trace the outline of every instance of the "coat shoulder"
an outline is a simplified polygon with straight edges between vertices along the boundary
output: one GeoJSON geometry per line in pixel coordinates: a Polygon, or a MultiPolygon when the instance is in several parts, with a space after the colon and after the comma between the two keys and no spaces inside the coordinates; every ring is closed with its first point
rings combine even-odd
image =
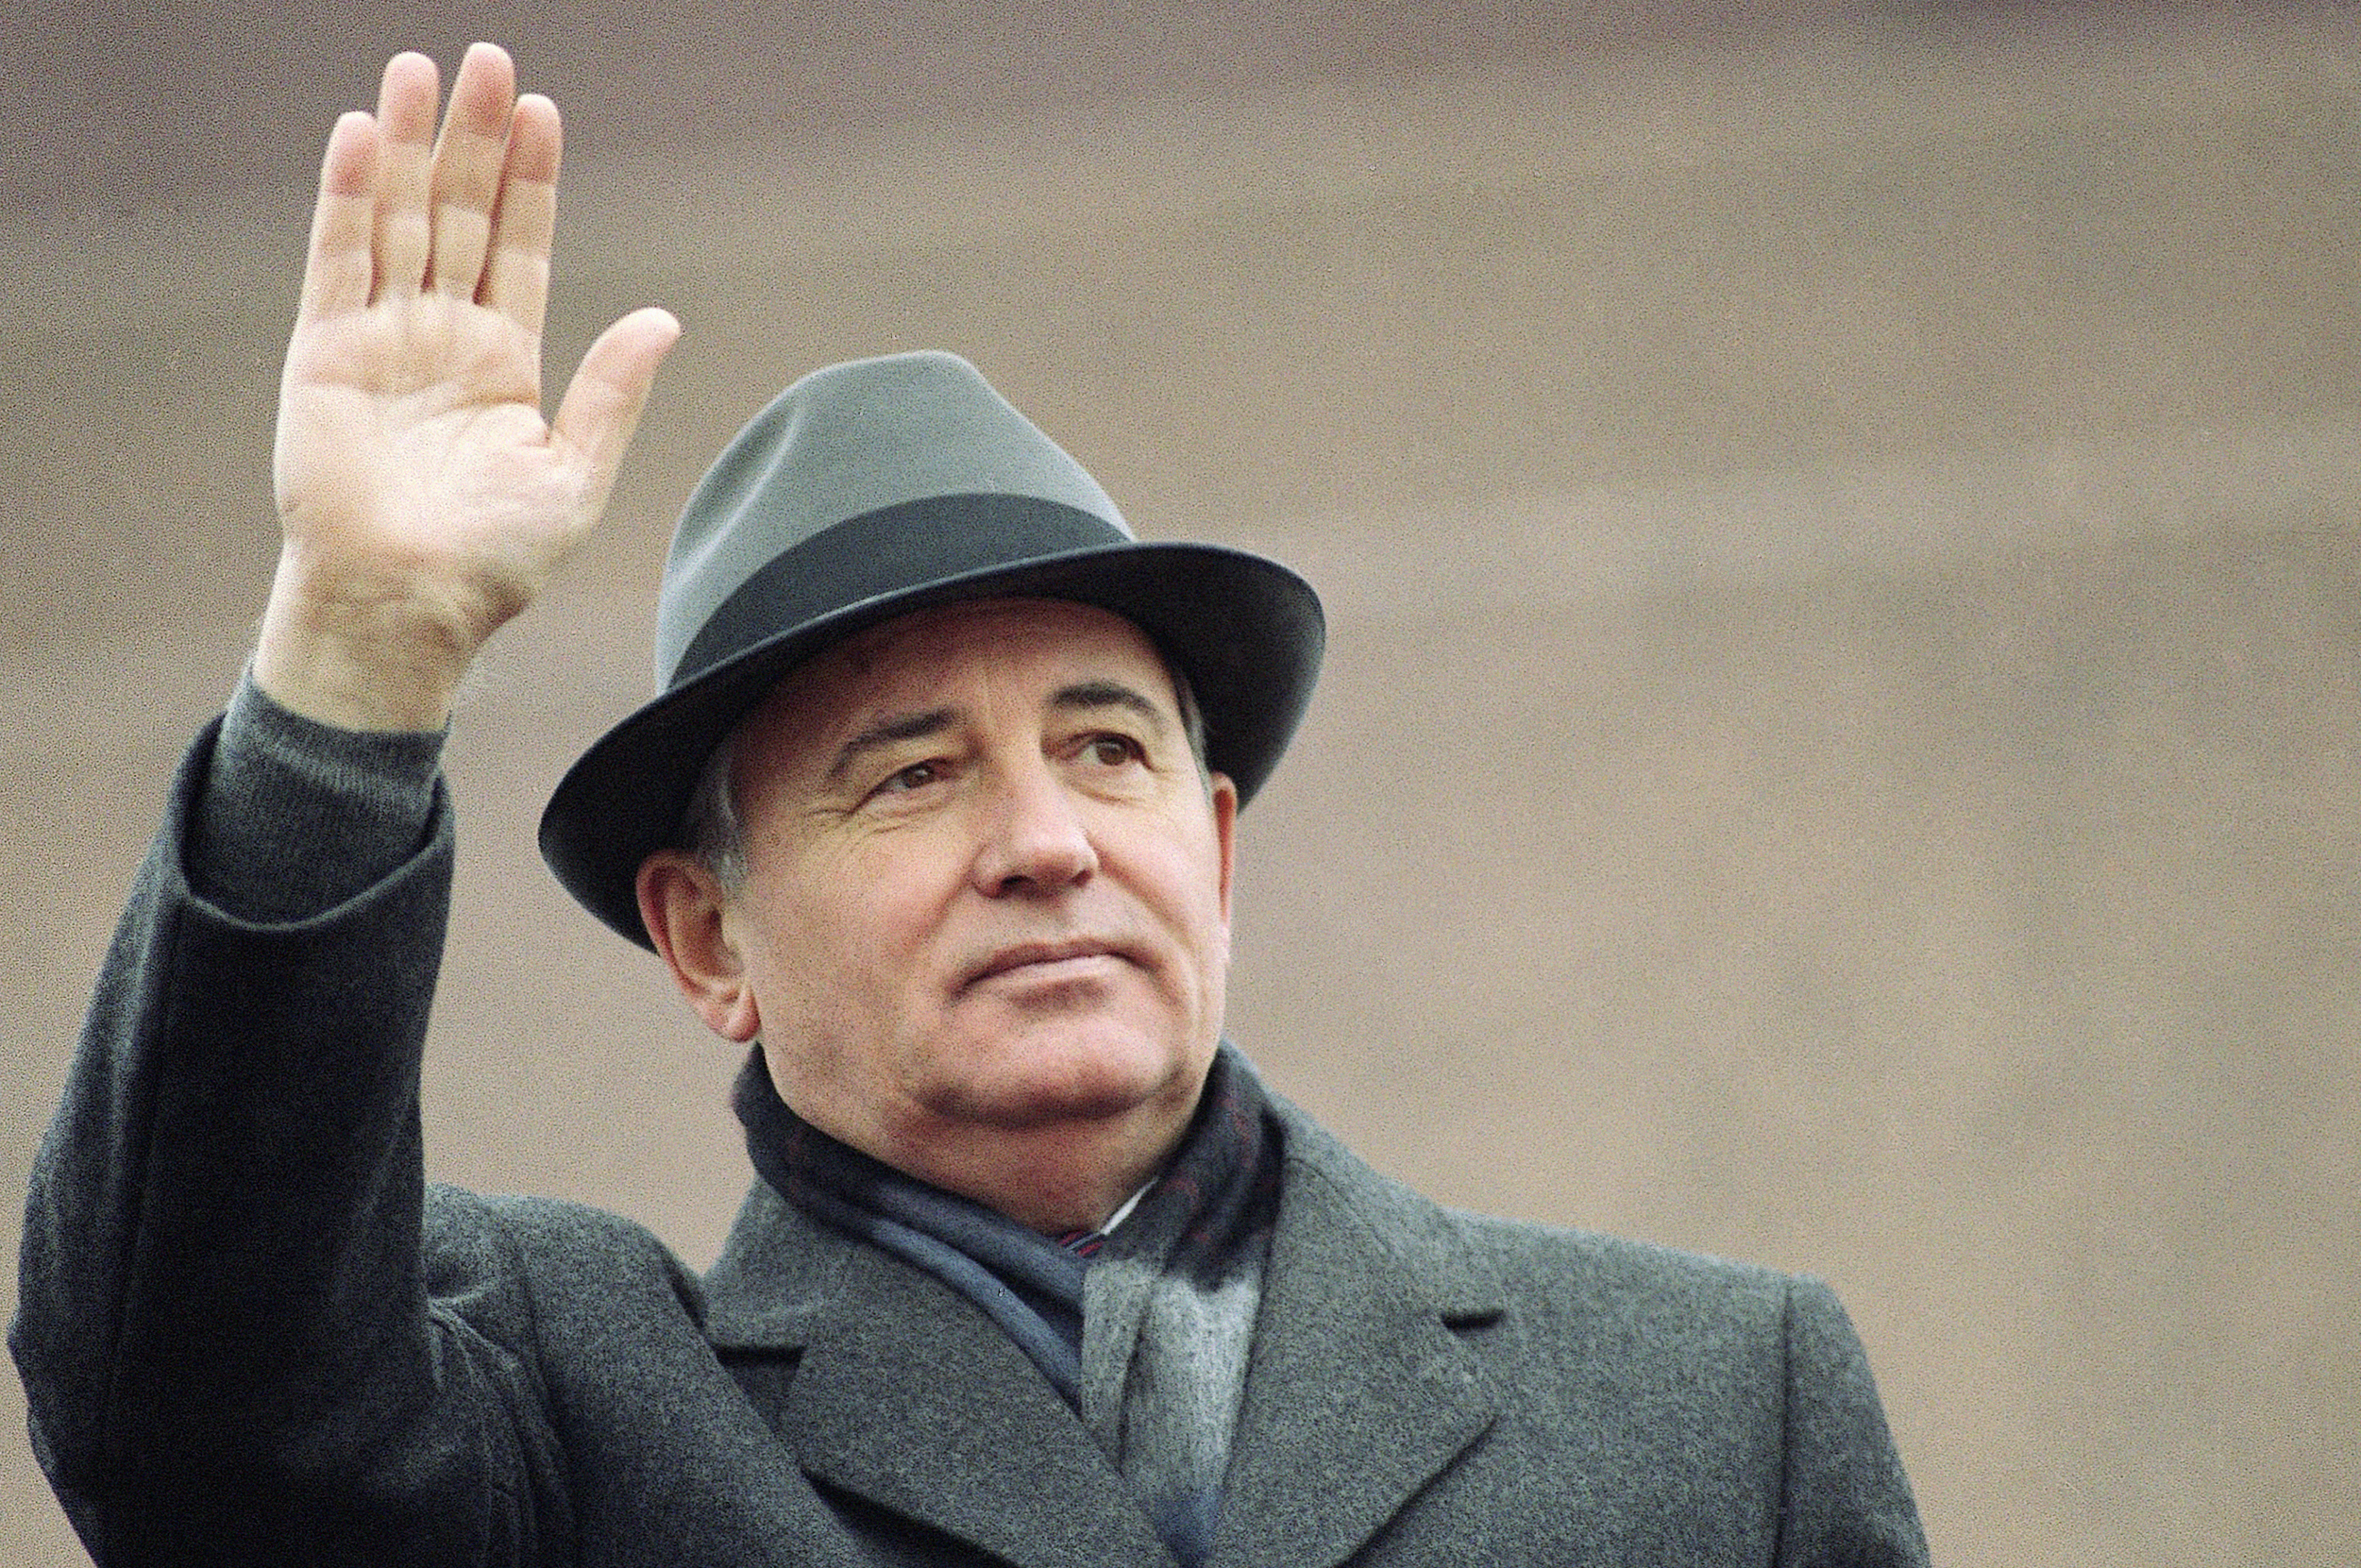
{"type": "MultiPolygon", "coordinates": [[[[1833,1293],[1812,1277],[1582,1229],[1504,1219],[1442,1206],[1373,1170],[1292,1106],[1282,1106],[1294,1228],[1326,1243],[1274,1253],[1334,1272],[1384,1273],[1388,1288],[1437,1309],[1475,1382],[1489,1389],[1497,1417],[1482,1439],[1429,1493],[1420,1519],[1447,1537],[1446,1520],[1466,1519],[1497,1543],[1524,1530],[1534,1560],[1556,1560],[1574,1542],[1621,1559],[1923,1565],[1926,1554],[1914,1508],[1860,1344],[1833,1293]],[[1544,1515],[1500,1509],[1502,1497],[1545,1490],[1553,1504],[1544,1515]]],[[[1291,1219],[1283,1206],[1279,1236],[1286,1242],[1291,1219]]]]}
{"type": "Polygon", "coordinates": [[[1778,1269],[1585,1229],[1505,1219],[1458,1210],[1444,1211],[1472,1250],[1488,1261],[1519,1298],[1571,1310],[1635,1319],[1663,1315],[1697,1325],[1721,1321],[1756,1332],[1777,1332],[1797,1278],[1778,1269]]]}
{"type": "Polygon", "coordinates": [[[1795,1277],[1775,1269],[1580,1228],[1508,1219],[1441,1205],[1368,1166],[1301,1110],[1280,1102],[1289,1160],[1300,1179],[1323,1185],[1414,1278],[1462,1283],[1449,1294],[1476,1300],[1488,1297],[1522,1313],[1675,1324],[1723,1322],[1735,1332],[1777,1334],[1795,1277]]]}

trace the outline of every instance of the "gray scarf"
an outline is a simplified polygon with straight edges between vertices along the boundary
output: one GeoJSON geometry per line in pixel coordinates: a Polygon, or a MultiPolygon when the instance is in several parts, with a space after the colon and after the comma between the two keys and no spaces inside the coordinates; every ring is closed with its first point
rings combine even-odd
{"type": "Polygon", "coordinates": [[[732,1094],[755,1169],[784,1199],[826,1223],[867,1240],[943,1280],[1006,1331],[1078,1413],[1183,1564],[1201,1563],[1211,1552],[1277,1200],[1280,1157],[1279,1127],[1251,1067],[1225,1042],[1215,1057],[1195,1117],[1170,1163],[1112,1234],[1049,1238],[973,1201],[917,1180],[818,1131],[777,1099],[759,1047],[751,1055],[732,1094]]]}

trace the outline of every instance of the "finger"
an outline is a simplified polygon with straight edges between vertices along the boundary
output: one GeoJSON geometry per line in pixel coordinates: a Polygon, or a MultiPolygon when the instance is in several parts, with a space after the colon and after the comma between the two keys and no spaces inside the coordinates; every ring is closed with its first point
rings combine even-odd
{"type": "Polygon", "coordinates": [[[433,153],[431,181],[432,229],[427,286],[452,298],[474,299],[480,286],[514,99],[514,68],[507,54],[495,46],[478,42],[467,49],[454,83],[443,126],[433,153]]]}
{"type": "Polygon", "coordinates": [[[600,334],[585,356],[559,405],[552,428],[553,440],[582,464],[588,477],[584,499],[592,514],[600,507],[642,414],[658,368],[681,334],[680,323],[667,311],[645,307],[620,319],[600,334]]]}
{"type": "Polygon", "coordinates": [[[376,123],[368,114],[355,110],[340,117],[331,134],[324,159],[309,239],[300,310],[302,317],[313,317],[362,308],[368,303],[373,277],[374,189],[379,147],[376,123]]]}
{"type": "Polygon", "coordinates": [[[517,100],[511,119],[483,285],[477,297],[533,333],[539,334],[546,303],[562,139],[558,109],[546,96],[528,93],[517,100]]]}
{"type": "Polygon", "coordinates": [[[406,51],[389,61],[381,82],[378,115],[380,143],[375,229],[377,297],[414,295],[422,286],[432,238],[427,211],[434,129],[439,78],[433,61],[423,55],[406,51]]]}

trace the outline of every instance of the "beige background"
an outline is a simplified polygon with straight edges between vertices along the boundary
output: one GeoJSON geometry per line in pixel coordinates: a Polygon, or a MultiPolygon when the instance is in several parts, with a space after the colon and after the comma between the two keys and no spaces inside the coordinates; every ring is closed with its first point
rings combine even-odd
{"type": "MultiPolygon", "coordinates": [[[[662,302],[688,324],[599,543],[489,659],[450,749],[465,852],[428,1093],[435,1174],[607,1202],[709,1257],[745,1173],[721,1094],[734,1058],[700,1037],[646,961],[569,908],[533,857],[532,818],[570,755],[643,693],[646,603],[673,510],[708,455],[779,385],[829,358],[928,343],[961,349],[1095,469],[1145,532],[1267,548],[1311,575],[1332,610],[1329,674],[1296,753],[1246,818],[1235,1034],[1272,1076],[1380,1166],[1453,1202],[1619,1230],[1828,1276],[1856,1313],[1945,1564],[2349,1563],[2361,1558],[2361,19],[2344,7],[1074,5],[773,8],[647,6],[423,6],[401,23],[216,4],[210,16],[86,5],[0,22],[0,808],[14,894],[0,986],[0,1186],[20,1189],[95,959],[174,755],[233,680],[269,566],[268,421],[318,137],[393,45],[500,35],[568,109],[574,142],[552,376],[620,309],[662,302]]],[[[0,1562],[83,1562],[29,1462],[13,1381],[0,1396],[0,1562]]]]}

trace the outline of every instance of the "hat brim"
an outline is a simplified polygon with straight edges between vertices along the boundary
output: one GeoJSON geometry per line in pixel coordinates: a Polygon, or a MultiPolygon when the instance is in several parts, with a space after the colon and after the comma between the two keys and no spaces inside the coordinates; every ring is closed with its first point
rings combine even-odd
{"type": "Polygon", "coordinates": [[[652,947],[640,917],[635,883],[646,856],[675,842],[689,795],[710,751],[789,670],[855,631],[931,606],[985,598],[1049,598],[1098,606],[1138,625],[1188,680],[1206,724],[1207,765],[1233,780],[1243,806],[1268,777],[1308,707],[1324,646],[1324,625],[1317,597],[1302,578],[1268,559],[1216,545],[1125,541],[977,570],[856,602],[782,630],[664,693],[624,718],[591,746],[561,780],[540,820],[539,848],[561,883],[607,926],[642,947],[652,947]]]}

